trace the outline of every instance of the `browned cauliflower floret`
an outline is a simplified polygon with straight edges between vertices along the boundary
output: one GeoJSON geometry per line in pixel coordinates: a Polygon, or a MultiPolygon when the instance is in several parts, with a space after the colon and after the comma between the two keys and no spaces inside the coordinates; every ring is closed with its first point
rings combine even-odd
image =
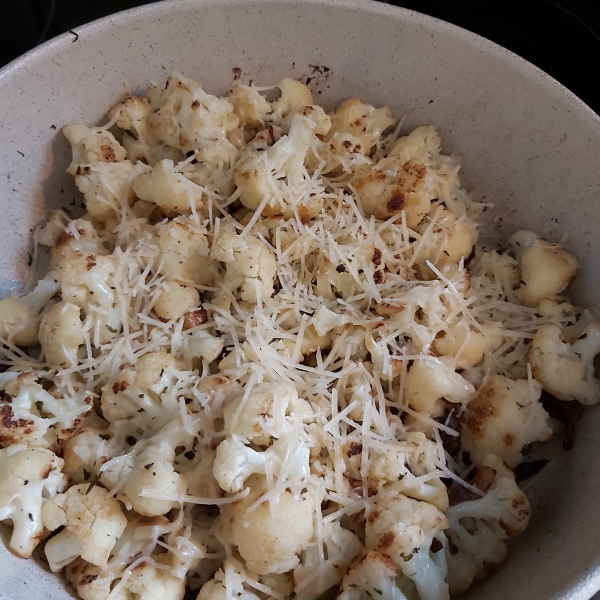
{"type": "Polygon", "coordinates": [[[521,271],[523,302],[526,306],[534,307],[539,305],[540,301],[545,298],[554,298],[564,290],[575,275],[577,268],[577,261],[574,256],[558,246],[550,243],[531,231],[521,230],[511,236],[508,241],[509,245],[513,248],[520,264],[521,271]]]}
{"type": "Polygon", "coordinates": [[[481,465],[487,454],[495,454],[513,468],[522,461],[521,449],[535,441],[545,441],[553,435],[548,421],[549,417],[539,401],[542,386],[536,381],[514,380],[498,375],[491,375],[479,390],[476,397],[468,403],[464,418],[464,425],[462,429],[462,448],[468,452],[474,464],[481,465]]]}
{"type": "Polygon", "coordinates": [[[526,495],[518,488],[512,472],[498,456],[488,455],[481,466],[495,474],[492,481],[486,485],[485,496],[460,502],[451,506],[447,512],[449,526],[445,533],[451,543],[451,550],[447,552],[449,585],[451,592],[456,593],[466,590],[475,578],[484,578],[499,567],[506,554],[505,538],[519,536],[528,525],[531,509],[526,495]]]}
{"type": "Polygon", "coordinates": [[[42,509],[43,526],[52,531],[64,526],[63,530],[46,543],[45,554],[53,572],[59,572],[65,566],[80,556],[88,562],[100,567],[106,567],[112,548],[126,528],[127,520],[118,501],[109,495],[108,491],[98,485],[90,488],[90,484],[74,485],[63,494],[59,494],[47,502],[42,509]]]}
{"type": "Polygon", "coordinates": [[[398,159],[383,159],[377,166],[361,165],[355,169],[351,181],[360,200],[363,211],[366,216],[374,216],[379,219],[386,220],[404,211],[407,225],[411,229],[415,228],[429,211],[431,200],[435,198],[435,191],[432,184],[427,175],[427,167],[413,159],[403,164],[398,159]]]}
{"type": "Polygon", "coordinates": [[[600,323],[593,322],[587,325],[577,340],[570,344],[563,341],[560,328],[555,325],[544,325],[537,331],[527,356],[528,361],[531,365],[533,375],[542,385],[543,389],[550,393],[560,400],[576,400],[584,404],[597,404],[600,400],[600,382],[595,377],[594,359],[600,352],[600,323]]]}
{"type": "Polygon", "coordinates": [[[452,359],[457,369],[469,369],[482,360],[483,357],[489,346],[488,340],[485,335],[471,328],[469,324],[466,320],[461,320],[447,329],[435,339],[433,346],[436,353],[440,356],[444,356],[452,359]]]}
{"type": "Polygon", "coordinates": [[[109,131],[103,128],[89,128],[81,124],[71,123],[63,128],[63,133],[72,146],[72,161],[67,171],[73,176],[77,175],[78,167],[100,162],[113,163],[125,160],[126,156],[126,151],[117,141],[109,131]]]}
{"type": "Polygon", "coordinates": [[[280,496],[272,504],[267,500],[253,510],[248,510],[266,490],[263,478],[252,476],[247,483],[252,491],[248,496],[234,503],[230,508],[231,530],[231,540],[237,547],[240,554],[250,569],[259,574],[284,573],[298,566],[300,553],[307,547],[313,535],[314,501],[310,495],[306,494],[297,498],[288,490],[283,490],[280,496]]]}
{"type": "Polygon", "coordinates": [[[369,154],[371,149],[380,142],[383,132],[394,123],[390,109],[386,107],[375,109],[372,105],[365,104],[355,98],[351,98],[342,103],[331,116],[332,125],[329,137],[331,137],[336,133],[348,133],[361,141],[364,155],[369,154]]]}

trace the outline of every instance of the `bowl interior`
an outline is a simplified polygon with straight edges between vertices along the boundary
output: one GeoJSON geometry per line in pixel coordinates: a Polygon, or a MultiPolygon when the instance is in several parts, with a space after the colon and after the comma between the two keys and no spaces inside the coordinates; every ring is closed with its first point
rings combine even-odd
{"type": "MultiPolygon", "coordinates": [[[[396,117],[406,116],[405,130],[420,124],[439,125],[446,151],[464,156],[463,178],[478,196],[495,203],[496,225],[483,233],[492,245],[519,228],[530,228],[556,242],[566,233],[570,249],[581,259],[580,278],[573,291],[577,301],[593,306],[600,293],[600,249],[595,230],[600,226],[598,160],[600,153],[600,122],[596,115],[558,83],[518,57],[467,31],[403,9],[357,0],[213,1],[185,0],[150,5],[93,23],[38,48],[0,72],[0,157],[0,202],[3,212],[0,227],[0,293],[17,288],[28,276],[27,258],[31,230],[51,207],[69,206],[78,195],[65,169],[70,161],[68,144],[58,132],[70,120],[96,124],[115,101],[176,70],[201,81],[207,92],[222,93],[232,84],[234,67],[258,85],[272,84],[285,76],[311,75],[316,100],[327,107],[353,95],[374,104],[390,106],[396,117]]],[[[599,486],[600,458],[595,450],[595,433],[600,425],[600,412],[588,411],[574,449],[553,461],[527,488],[535,512],[528,532],[514,545],[501,572],[466,596],[492,599],[533,598],[546,599],[589,598],[600,586],[599,522],[595,509],[599,486]]],[[[18,600],[44,595],[49,600],[67,597],[63,585],[32,561],[20,561],[0,547],[0,596],[18,600]]]]}

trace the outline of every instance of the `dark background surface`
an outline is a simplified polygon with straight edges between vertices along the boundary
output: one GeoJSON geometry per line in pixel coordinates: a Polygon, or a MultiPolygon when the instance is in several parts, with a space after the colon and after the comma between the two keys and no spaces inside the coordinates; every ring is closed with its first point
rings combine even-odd
{"type": "MultiPolygon", "coordinates": [[[[570,89],[596,111],[600,114],[600,0],[587,1],[579,0],[397,0],[391,2],[453,23],[486,37],[520,55],[550,74],[570,89]]],[[[130,7],[145,4],[144,0],[0,0],[0,66],[8,62],[43,41],[95,19],[130,7]]]]}

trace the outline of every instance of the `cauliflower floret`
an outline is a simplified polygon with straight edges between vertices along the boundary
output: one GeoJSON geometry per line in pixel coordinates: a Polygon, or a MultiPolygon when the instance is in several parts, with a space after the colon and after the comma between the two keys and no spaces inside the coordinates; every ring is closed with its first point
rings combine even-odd
{"type": "Polygon", "coordinates": [[[370,600],[378,597],[384,600],[408,600],[405,595],[396,584],[396,571],[397,567],[393,560],[385,554],[370,550],[364,552],[352,562],[342,581],[340,591],[337,600],[370,600]]]}
{"type": "Polygon", "coordinates": [[[197,284],[207,286],[212,285],[214,278],[212,267],[213,261],[209,259],[210,249],[205,230],[179,218],[162,224],[157,227],[158,234],[157,245],[159,249],[159,255],[157,259],[162,266],[160,272],[165,275],[167,279],[181,282],[192,281],[197,284]]]}
{"type": "Polygon", "coordinates": [[[244,588],[244,580],[239,570],[237,561],[226,558],[221,568],[214,574],[213,578],[207,581],[202,587],[196,599],[197,600],[227,600],[232,597],[241,600],[259,600],[259,596],[244,588]]]}
{"type": "Polygon", "coordinates": [[[80,556],[88,562],[100,567],[106,567],[111,550],[127,526],[127,520],[118,501],[109,495],[108,491],[98,486],[89,489],[91,484],[74,485],[63,494],[58,494],[42,507],[42,518],[44,526],[51,531],[63,526],[66,528],[48,541],[45,547],[45,554],[53,572],[59,572],[65,566],[80,556]]]}
{"type": "Polygon", "coordinates": [[[315,312],[313,316],[313,326],[318,336],[325,336],[333,329],[337,327],[342,327],[350,322],[350,317],[347,315],[340,314],[328,309],[325,305],[321,305],[315,312]]]}
{"type": "Polygon", "coordinates": [[[291,218],[297,214],[302,221],[308,221],[319,213],[323,205],[322,189],[310,179],[304,166],[306,156],[323,116],[315,106],[305,106],[301,112],[294,113],[288,134],[283,136],[270,148],[261,133],[242,152],[234,168],[234,180],[241,193],[240,200],[248,209],[255,210],[262,206],[262,214],[268,217],[282,215],[286,218],[291,218]]]}
{"type": "Polygon", "coordinates": [[[192,211],[194,207],[197,211],[203,207],[203,192],[199,186],[177,171],[172,160],[164,159],[148,171],[139,174],[133,183],[133,190],[140,199],[156,204],[166,213],[192,211]]]}
{"type": "Polygon", "coordinates": [[[449,581],[451,592],[457,593],[468,588],[475,578],[485,578],[491,572],[499,567],[506,554],[505,538],[519,536],[528,525],[530,514],[530,506],[527,497],[517,486],[512,472],[499,457],[490,454],[484,459],[482,467],[492,469],[496,474],[488,492],[482,498],[461,502],[450,507],[447,513],[449,523],[446,535],[450,541],[450,546],[447,556],[449,567],[449,581]]]}
{"type": "Polygon", "coordinates": [[[351,98],[340,105],[331,116],[332,125],[329,138],[333,137],[334,133],[345,133],[350,134],[361,141],[363,154],[368,155],[373,147],[379,143],[383,132],[394,123],[390,109],[386,107],[375,109],[372,105],[365,104],[355,98],[351,98]]]}
{"type": "Polygon", "coordinates": [[[62,299],[82,309],[93,322],[93,344],[98,345],[109,342],[121,328],[120,313],[116,305],[115,282],[113,278],[116,270],[116,264],[113,258],[105,255],[106,252],[92,224],[88,221],[80,219],[70,223],[70,229],[59,236],[52,250],[52,260],[61,283],[62,299]]]}
{"type": "Polygon", "coordinates": [[[412,131],[406,136],[400,137],[394,144],[386,156],[391,157],[397,157],[404,163],[410,160],[415,159],[424,164],[430,164],[434,158],[439,156],[441,148],[441,139],[436,129],[431,126],[419,126],[412,131]]]}
{"type": "Polygon", "coordinates": [[[78,348],[85,342],[82,323],[80,319],[80,308],[72,303],[61,301],[56,304],[46,313],[42,319],[39,331],[39,340],[44,352],[46,362],[52,365],[72,365],[76,363],[78,348]]]}
{"type": "Polygon", "coordinates": [[[577,340],[570,344],[563,341],[560,328],[555,325],[544,325],[537,331],[526,359],[531,365],[534,378],[542,384],[543,389],[559,399],[568,401],[575,400],[587,405],[597,404],[600,400],[600,383],[594,376],[594,359],[600,352],[600,323],[593,322],[587,325],[577,340]]]}
{"type": "Polygon", "coordinates": [[[411,558],[413,554],[421,547],[429,548],[435,534],[447,528],[448,522],[445,515],[433,505],[400,494],[379,499],[375,504],[366,522],[366,547],[383,552],[389,556],[400,566],[411,558]]]}
{"type": "Polygon", "coordinates": [[[305,485],[310,473],[310,450],[302,435],[292,435],[288,433],[285,438],[275,441],[267,450],[260,452],[251,448],[235,437],[228,437],[218,445],[213,467],[213,475],[223,490],[234,493],[241,491],[247,479],[254,474],[263,474],[270,473],[278,479],[284,477],[289,489],[301,488],[305,485]]]}
{"type": "Polygon", "coordinates": [[[441,359],[432,358],[415,361],[409,371],[406,378],[404,397],[409,406],[417,411],[428,415],[432,413],[438,400],[443,398],[451,402],[464,404],[472,397],[475,391],[474,386],[441,359]]]}
{"type": "Polygon", "coordinates": [[[307,403],[299,398],[297,390],[293,384],[283,381],[276,382],[263,382],[253,387],[251,392],[247,397],[242,396],[229,404],[224,410],[225,430],[228,434],[237,436],[259,444],[268,443],[269,437],[278,438],[287,433],[291,428],[291,424],[288,420],[288,415],[294,415],[296,409],[307,403]]]}
{"type": "Polygon", "coordinates": [[[273,113],[272,118],[274,121],[279,122],[295,110],[301,107],[308,106],[313,104],[313,98],[310,89],[304,84],[294,79],[289,78],[285,78],[277,83],[276,87],[280,89],[281,95],[279,100],[273,103],[272,108],[273,113]]]}
{"type": "Polygon", "coordinates": [[[391,558],[401,569],[406,576],[414,581],[420,596],[423,600],[449,600],[448,588],[445,581],[447,567],[444,561],[436,560],[430,550],[434,537],[448,526],[448,521],[443,513],[431,504],[412,499],[401,494],[378,500],[367,519],[366,528],[366,548],[382,552],[391,558]]]}
{"type": "Polygon", "coordinates": [[[178,73],[174,73],[167,81],[166,86],[151,85],[148,89],[148,97],[153,112],[145,118],[147,130],[160,141],[185,153],[197,149],[202,150],[218,143],[231,145],[226,137],[238,127],[239,120],[233,111],[233,105],[226,99],[206,94],[199,83],[178,73]]]}
{"type": "Polygon", "coordinates": [[[263,125],[267,117],[272,111],[271,105],[267,101],[258,91],[254,85],[247,86],[241,84],[234,87],[229,93],[228,98],[233,106],[233,110],[239,119],[239,125],[242,127],[257,128],[263,125]]]}
{"type": "Polygon", "coordinates": [[[446,209],[436,211],[437,216],[433,225],[430,218],[424,219],[416,228],[417,232],[425,238],[424,242],[418,241],[418,252],[416,261],[424,275],[429,279],[437,277],[426,264],[426,261],[430,261],[439,269],[447,266],[459,264],[460,260],[468,258],[477,239],[477,227],[464,217],[458,218],[446,209]]]}
{"type": "Polygon", "coordinates": [[[435,198],[435,190],[426,166],[414,160],[402,164],[396,159],[383,159],[377,166],[367,165],[361,165],[356,168],[351,180],[361,204],[365,216],[374,216],[379,219],[386,220],[404,211],[407,226],[413,230],[421,222],[430,209],[431,200],[435,198]]]}
{"type": "Polygon", "coordinates": [[[436,353],[441,356],[445,356],[453,359],[456,369],[469,369],[481,361],[489,346],[489,342],[485,335],[478,331],[474,331],[465,320],[460,320],[454,325],[443,332],[435,341],[433,347],[436,353]]]}
{"type": "Polygon", "coordinates": [[[165,282],[161,287],[161,293],[154,305],[153,309],[160,319],[167,321],[173,319],[178,319],[191,310],[197,307],[200,303],[200,296],[198,291],[194,288],[181,285],[175,282],[165,282]]]}
{"type": "Polygon", "coordinates": [[[139,140],[144,144],[157,145],[158,141],[149,129],[146,121],[152,110],[150,103],[146,98],[135,96],[130,96],[120,103],[114,106],[108,113],[108,119],[111,121],[115,120],[117,126],[121,129],[131,132],[139,140]]]}
{"type": "Polygon", "coordinates": [[[64,462],[63,472],[76,484],[89,483],[93,475],[99,475],[99,470],[103,463],[122,453],[115,438],[106,440],[101,436],[102,432],[91,428],[84,428],[77,431],[74,435],[61,445],[64,462]]]}
{"type": "Polygon", "coordinates": [[[50,279],[44,279],[39,281],[35,289],[23,295],[17,296],[11,296],[0,300],[0,337],[18,346],[29,347],[39,344],[38,333],[41,318],[40,314],[44,311],[52,297],[56,294],[60,287],[57,281],[50,279]]]}
{"type": "Polygon", "coordinates": [[[575,275],[577,268],[577,261],[574,256],[558,246],[550,243],[531,231],[521,230],[509,237],[508,243],[514,250],[521,269],[523,304],[530,307],[537,307],[543,298],[554,298],[566,288],[575,275]]]}
{"type": "Polygon", "coordinates": [[[142,165],[134,165],[128,160],[115,163],[98,162],[88,166],[79,167],[75,180],[78,189],[84,194],[86,208],[89,215],[101,222],[106,222],[121,214],[122,210],[132,204],[135,198],[131,184],[143,168],[142,165]]]}
{"type": "Polygon", "coordinates": [[[358,555],[362,547],[359,538],[349,530],[342,528],[338,522],[323,524],[323,543],[326,559],[322,560],[318,545],[313,545],[306,548],[301,557],[301,563],[294,571],[294,589],[297,600],[316,598],[333,586],[339,583],[352,560],[358,555]]]}
{"type": "Polygon", "coordinates": [[[248,482],[251,494],[229,506],[231,541],[236,545],[240,554],[250,569],[260,575],[284,573],[298,566],[300,553],[308,547],[314,531],[313,518],[315,510],[313,497],[307,493],[297,497],[288,490],[283,490],[276,502],[265,501],[253,510],[249,510],[266,490],[265,482],[254,475],[248,482]]]}
{"type": "Polygon", "coordinates": [[[521,451],[523,447],[537,441],[545,441],[551,437],[553,433],[549,423],[549,417],[539,401],[542,386],[536,381],[514,380],[498,375],[491,375],[479,391],[474,399],[469,402],[464,418],[464,425],[462,429],[462,449],[468,451],[473,464],[481,465],[487,454],[495,454],[513,468],[522,461],[521,451]]]}
{"type": "MultiPolygon", "coordinates": [[[[105,571],[80,559],[78,559],[66,568],[66,577],[76,589],[78,596],[84,600],[106,600],[110,597],[116,600],[182,600],[185,593],[185,581],[170,574],[169,570],[155,564],[156,561],[142,562],[124,577],[122,573],[109,570],[105,571]],[[116,593],[112,592],[118,587],[116,593]]],[[[124,565],[119,564],[116,568],[124,569],[124,565]]]]}
{"type": "Polygon", "coordinates": [[[128,509],[132,509],[141,515],[148,517],[164,515],[174,508],[180,506],[181,499],[186,493],[187,489],[185,483],[180,474],[175,471],[173,464],[175,453],[168,441],[153,444],[134,458],[125,458],[118,464],[103,471],[100,482],[111,489],[117,485],[122,484],[117,496],[125,505],[128,509]]]}
{"type": "Polygon", "coordinates": [[[16,443],[24,443],[32,447],[44,447],[56,450],[57,441],[67,439],[73,435],[81,421],[91,412],[91,399],[82,392],[69,397],[56,397],[47,391],[39,382],[37,373],[29,371],[24,373],[6,372],[0,380],[0,414],[3,418],[0,422],[0,445],[5,446],[16,443]]]}
{"type": "Polygon", "coordinates": [[[67,125],[63,129],[63,133],[72,146],[72,161],[67,171],[70,175],[76,176],[79,167],[100,162],[115,163],[126,159],[126,151],[116,140],[112,134],[107,130],[103,128],[89,128],[80,124],[72,123],[67,125]]]}
{"type": "Polygon", "coordinates": [[[183,369],[184,365],[176,360],[172,355],[165,352],[151,352],[144,355],[138,360],[133,368],[123,368],[103,387],[100,401],[103,417],[113,424],[122,419],[150,420],[167,418],[179,410],[178,402],[169,402],[170,398],[163,392],[177,381],[172,369],[183,369]]]}
{"type": "Polygon", "coordinates": [[[241,299],[250,303],[256,303],[258,294],[262,299],[272,297],[274,292],[273,285],[276,274],[276,263],[273,251],[262,241],[250,233],[243,237],[237,234],[233,224],[223,224],[220,235],[213,244],[210,257],[226,264],[227,269],[224,281],[225,286],[232,291],[240,290],[241,299]]]}
{"type": "Polygon", "coordinates": [[[22,444],[15,444],[0,450],[0,480],[2,484],[0,488],[0,521],[12,521],[13,529],[9,544],[10,549],[18,555],[25,558],[29,558],[43,536],[42,513],[43,503],[65,489],[67,481],[61,470],[64,461],[48,449],[38,448],[30,448],[22,444]]]}

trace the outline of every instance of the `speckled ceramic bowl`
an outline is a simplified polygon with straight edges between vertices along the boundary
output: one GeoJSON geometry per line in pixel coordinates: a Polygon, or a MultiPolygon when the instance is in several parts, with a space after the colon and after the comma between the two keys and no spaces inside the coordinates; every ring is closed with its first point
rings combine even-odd
{"type": "MultiPolygon", "coordinates": [[[[406,127],[432,123],[440,127],[446,150],[464,155],[466,167],[463,176],[470,186],[494,202],[501,217],[499,233],[503,236],[520,227],[529,227],[556,241],[567,232],[572,250],[582,259],[581,276],[575,290],[577,300],[592,306],[600,296],[600,122],[591,110],[555,81],[515,55],[475,35],[440,21],[398,8],[359,0],[176,0],[144,7],[101,20],[62,36],[29,53],[0,72],[0,289],[16,289],[26,278],[29,231],[49,209],[70,203],[74,196],[74,184],[64,172],[69,160],[67,143],[57,132],[71,119],[95,124],[128,87],[132,91],[175,70],[199,79],[210,92],[226,91],[236,67],[260,85],[313,71],[315,65],[329,67],[326,78],[315,70],[313,84],[319,101],[326,105],[354,95],[375,104],[388,104],[396,115],[407,114],[406,127]]],[[[575,449],[549,464],[528,488],[534,511],[529,531],[512,547],[502,572],[470,593],[469,598],[536,600],[585,600],[600,588],[600,519],[597,512],[600,489],[600,458],[595,437],[600,430],[600,411],[590,410],[582,424],[575,449]]],[[[19,560],[2,548],[0,552],[0,598],[57,600],[70,596],[63,583],[35,562],[19,560]]]]}

